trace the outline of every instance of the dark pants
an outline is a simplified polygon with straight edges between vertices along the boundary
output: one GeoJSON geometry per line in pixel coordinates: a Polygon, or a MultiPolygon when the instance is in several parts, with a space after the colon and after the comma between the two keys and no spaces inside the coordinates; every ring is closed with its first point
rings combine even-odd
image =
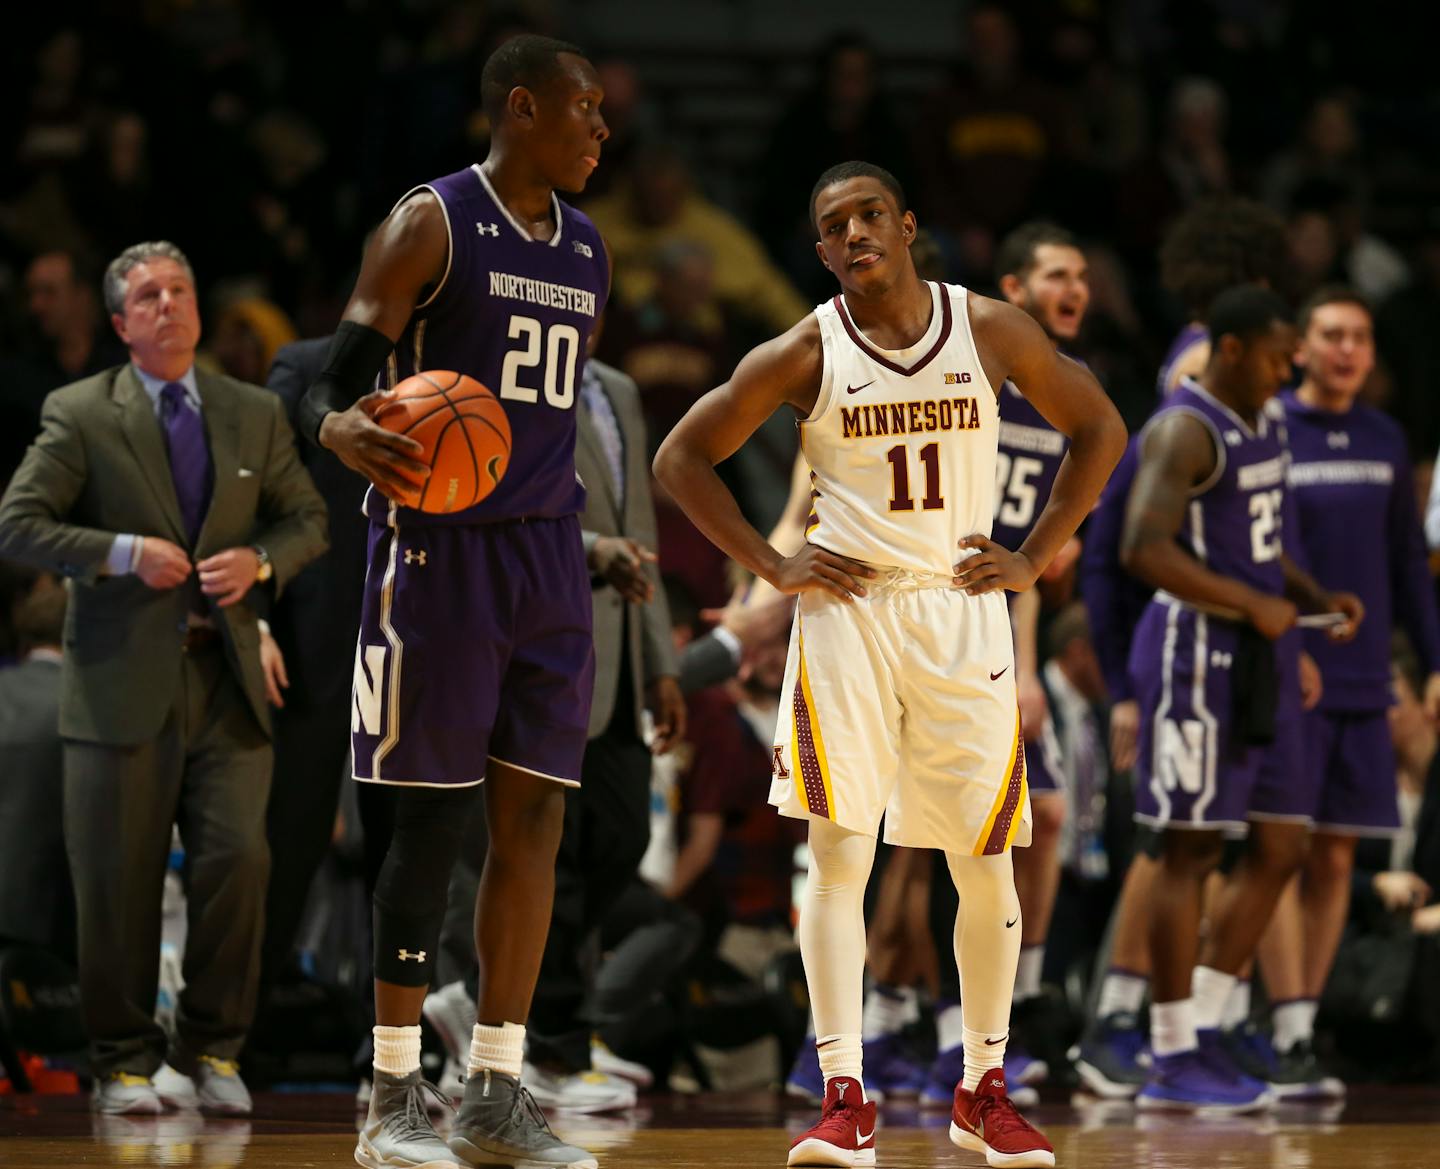
{"type": "Polygon", "coordinates": [[[347,769],[349,741],[349,705],[344,694],[337,693],[331,702],[310,702],[302,709],[277,711],[274,720],[274,775],[266,815],[266,830],[271,852],[271,877],[266,905],[261,968],[262,996],[282,973],[289,961],[313,881],[331,845],[341,785],[347,769]]]}
{"type": "Polygon", "coordinates": [[[552,920],[529,1020],[531,1060],[579,1071],[590,1067],[589,1042],[593,1024],[585,1005],[599,960],[597,928],[635,876],[649,840],[650,753],[634,731],[634,717],[629,703],[621,701],[607,730],[587,743],[580,790],[567,793],[565,824],[556,867],[556,888],[552,920]]]}
{"type": "Polygon", "coordinates": [[[263,829],[272,762],[271,746],[219,650],[186,656],[172,707],[158,736],[135,747],[71,741],[65,744],[65,821],[68,856],[76,893],[82,1002],[96,1075],[120,1071],[152,1075],[166,1057],[167,1038],[154,1019],[161,943],[161,898],[174,824],[178,824],[186,855],[188,933],[183,963],[185,984],[177,1008],[178,1061],[183,1067],[201,1053],[228,1059],[238,1054],[254,1012],[269,854],[263,829]]]}

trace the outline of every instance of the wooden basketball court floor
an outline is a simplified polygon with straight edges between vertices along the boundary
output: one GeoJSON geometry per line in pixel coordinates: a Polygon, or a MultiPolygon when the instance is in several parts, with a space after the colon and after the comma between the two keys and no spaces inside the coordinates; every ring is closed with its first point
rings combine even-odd
{"type": "MultiPolygon", "coordinates": [[[[1049,1102],[1031,1112],[1056,1145],[1058,1166],[1087,1169],[1434,1169],[1440,1166],[1440,1088],[1359,1087],[1343,1106],[1290,1105],[1260,1117],[1206,1120],[1181,1115],[1137,1114],[1131,1106],[1082,1100],[1049,1102]]],[[[357,1118],[348,1095],[267,1094],[257,1097],[255,1117],[247,1121],[205,1119],[191,1113],[142,1118],[92,1116],[82,1097],[0,1097],[0,1164],[4,1169],[181,1167],[285,1169],[351,1165],[357,1118]]],[[[791,1136],[813,1121],[813,1110],[768,1095],[648,1096],[630,1116],[557,1118],[559,1134],[594,1151],[605,1169],[782,1169],[791,1136]]],[[[891,1106],[882,1110],[877,1169],[979,1168],[983,1160],[948,1144],[948,1114],[891,1106]]]]}

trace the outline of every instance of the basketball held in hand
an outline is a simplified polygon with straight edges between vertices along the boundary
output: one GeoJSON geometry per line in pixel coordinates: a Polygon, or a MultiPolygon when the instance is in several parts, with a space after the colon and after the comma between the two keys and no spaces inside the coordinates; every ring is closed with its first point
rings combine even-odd
{"type": "Polygon", "coordinates": [[[429,465],[432,472],[423,487],[406,504],[431,514],[444,514],[469,508],[485,499],[503,479],[511,454],[511,429],[502,405],[488,388],[468,376],[450,371],[425,371],[406,379],[393,388],[392,397],[374,414],[374,421],[386,429],[418,441],[424,450],[416,459],[429,465]]]}

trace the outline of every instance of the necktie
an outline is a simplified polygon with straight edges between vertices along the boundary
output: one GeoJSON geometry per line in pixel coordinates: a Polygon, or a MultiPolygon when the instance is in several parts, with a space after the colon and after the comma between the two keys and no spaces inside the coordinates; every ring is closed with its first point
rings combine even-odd
{"type": "Polygon", "coordinates": [[[188,402],[185,388],[181,383],[169,382],[164,385],[161,394],[161,418],[164,428],[173,481],[188,541],[193,546],[198,536],[209,502],[211,464],[201,416],[188,402]]]}
{"type": "Polygon", "coordinates": [[[582,377],[581,388],[582,399],[590,415],[601,444],[616,492],[617,499],[624,501],[623,438],[612,405],[599,379],[587,369],[582,377]]]}

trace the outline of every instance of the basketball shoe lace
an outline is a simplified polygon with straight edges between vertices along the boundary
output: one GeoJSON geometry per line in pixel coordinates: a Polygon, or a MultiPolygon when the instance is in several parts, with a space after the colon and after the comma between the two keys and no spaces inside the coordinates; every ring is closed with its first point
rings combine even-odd
{"type": "Polygon", "coordinates": [[[387,1115],[382,1119],[382,1126],[399,1140],[420,1139],[438,1139],[436,1131],[428,1116],[424,1095],[427,1091],[443,1103],[445,1108],[454,1113],[454,1107],[449,1097],[430,1081],[421,1078],[406,1091],[405,1107],[387,1115]]]}
{"type": "Polygon", "coordinates": [[[858,1145],[863,1105],[838,1098],[832,1105],[823,1111],[821,1119],[807,1136],[844,1148],[852,1138],[858,1145]]]}
{"type": "Polygon", "coordinates": [[[972,1095],[972,1102],[965,1119],[968,1126],[990,1147],[1004,1151],[1009,1142],[1006,1137],[1040,1138],[1040,1133],[1021,1115],[1008,1095],[977,1094],[972,1095]]]}

